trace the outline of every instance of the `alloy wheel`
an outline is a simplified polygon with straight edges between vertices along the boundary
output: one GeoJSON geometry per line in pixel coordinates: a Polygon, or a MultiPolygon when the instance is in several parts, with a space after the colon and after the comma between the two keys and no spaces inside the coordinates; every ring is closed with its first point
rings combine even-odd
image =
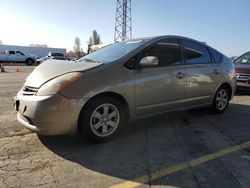
{"type": "Polygon", "coordinates": [[[120,121],[120,114],[118,110],[113,104],[107,103],[105,104],[103,104],[97,107],[93,112],[90,119],[90,125],[92,132],[96,135],[101,137],[105,137],[110,135],[113,133],[114,133],[118,126],[120,121]]]}
{"type": "Polygon", "coordinates": [[[215,101],[217,109],[219,110],[223,110],[227,105],[228,101],[228,94],[226,90],[227,89],[222,88],[224,89],[222,89],[217,93],[215,101]]]}

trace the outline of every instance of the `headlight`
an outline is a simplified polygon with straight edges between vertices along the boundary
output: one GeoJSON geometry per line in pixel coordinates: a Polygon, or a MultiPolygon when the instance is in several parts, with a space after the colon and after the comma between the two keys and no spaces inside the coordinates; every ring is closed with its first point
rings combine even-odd
{"type": "Polygon", "coordinates": [[[36,95],[43,96],[52,95],[62,91],[67,87],[74,81],[79,80],[81,76],[84,73],[76,72],[72,72],[74,73],[69,73],[55,78],[47,82],[41,86],[36,94],[36,95]]]}

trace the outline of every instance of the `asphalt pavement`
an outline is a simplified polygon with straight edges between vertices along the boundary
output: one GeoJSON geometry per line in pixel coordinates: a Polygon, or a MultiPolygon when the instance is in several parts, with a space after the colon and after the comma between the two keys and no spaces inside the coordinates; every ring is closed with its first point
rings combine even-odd
{"type": "Polygon", "coordinates": [[[142,119],[127,123],[113,140],[103,144],[95,144],[78,135],[56,136],[47,137],[38,135],[29,131],[16,121],[16,114],[12,105],[12,98],[22,86],[27,75],[33,70],[34,66],[19,66],[20,72],[16,72],[16,66],[5,66],[6,73],[0,73],[0,187],[130,187],[188,187],[192,188],[199,187],[237,187],[250,187],[250,91],[238,91],[225,112],[220,115],[211,114],[209,110],[203,109],[182,112],[178,112],[142,119]]]}

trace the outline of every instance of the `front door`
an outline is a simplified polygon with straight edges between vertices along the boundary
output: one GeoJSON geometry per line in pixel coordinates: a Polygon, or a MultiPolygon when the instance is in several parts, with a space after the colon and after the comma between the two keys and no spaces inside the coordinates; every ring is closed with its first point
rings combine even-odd
{"type": "Polygon", "coordinates": [[[23,56],[25,55],[21,52],[20,51],[16,51],[16,61],[19,62],[24,61],[25,60],[23,56]]]}
{"type": "Polygon", "coordinates": [[[156,56],[159,60],[157,65],[153,67],[147,67],[140,65],[136,72],[135,89],[135,95],[136,111],[137,115],[148,114],[166,111],[170,110],[174,108],[183,108],[183,104],[182,101],[185,100],[186,76],[186,71],[185,66],[182,62],[181,49],[178,40],[174,39],[166,39],[156,43],[143,51],[140,57],[142,58],[148,56],[156,56]]]}

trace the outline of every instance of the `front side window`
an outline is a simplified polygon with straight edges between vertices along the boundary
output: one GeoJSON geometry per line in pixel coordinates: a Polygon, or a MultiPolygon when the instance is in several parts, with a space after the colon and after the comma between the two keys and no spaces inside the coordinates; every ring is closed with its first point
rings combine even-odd
{"type": "Polygon", "coordinates": [[[179,65],[182,63],[182,59],[180,45],[178,40],[176,39],[167,39],[160,41],[155,44],[145,51],[143,54],[144,57],[149,56],[155,56],[158,58],[159,62],[158,66],[166,66],[179,65]]]}
{"type": "Polygon", "coordinates": [[[21,52],[19,51],[15,52],[19,55],[25,55],[21,52]]]}
{"type": "Polygon", "coordinates": [[[184,48],[185,52],[186,64],[198,64],[209,63],[211,62],[210,55],[207,49],[207,48],[200,44],[192,41],[184,41],[184,48]]]}
{"type": "Polygon", "coordinates": [[[235,64],[250,64],[250,53],[247,53],[245,54],[239,58],[235,61],[235,64]]]}

